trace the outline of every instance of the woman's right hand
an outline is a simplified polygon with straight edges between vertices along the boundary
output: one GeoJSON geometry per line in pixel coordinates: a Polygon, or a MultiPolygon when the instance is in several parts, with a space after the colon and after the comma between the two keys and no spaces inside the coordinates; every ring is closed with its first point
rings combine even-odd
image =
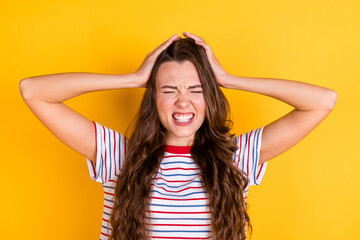
{"type": "Polygon", "coordinates": [[[181,38],[178,34],[174,35],[151,52],[147,54],[144,60],[141,65],[135,73],[139,78],[140,80],[140,86],[138,87],[146,87],[146,84],[150,76],[151,71],[158,56],[161,52],[169,46],[172,42],[181,38]]]}

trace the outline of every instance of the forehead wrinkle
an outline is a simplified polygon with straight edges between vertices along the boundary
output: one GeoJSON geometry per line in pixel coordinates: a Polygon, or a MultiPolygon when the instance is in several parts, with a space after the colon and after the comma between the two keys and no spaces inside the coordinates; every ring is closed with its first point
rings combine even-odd
{"type": "Polygon", "coordinates": [[[166,62],[161,64],[158,72],[156,75],[156,84],[159,88],[159,90],[166,88],[171,89],[176,89],[177,86],[178,89],[187,90],[195,88],[202,88],[201,84],[197,70],[195,66],[191,66],[191,63],[185,62],[180,63],[176,62],[166,62]]]}

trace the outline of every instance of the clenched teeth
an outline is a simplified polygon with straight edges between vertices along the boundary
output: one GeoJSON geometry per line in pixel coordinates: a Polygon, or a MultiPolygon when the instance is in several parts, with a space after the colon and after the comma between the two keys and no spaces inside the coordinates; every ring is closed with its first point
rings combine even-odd
{"type": "Polygon", "coordinates": [[[180,122],[187,122],[191,120],[194,116],[194,114],[173,114],[173,118],[180,122]]]}

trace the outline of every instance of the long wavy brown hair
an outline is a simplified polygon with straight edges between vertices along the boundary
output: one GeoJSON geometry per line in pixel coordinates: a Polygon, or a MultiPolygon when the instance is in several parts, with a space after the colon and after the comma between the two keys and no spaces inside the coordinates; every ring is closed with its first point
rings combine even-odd
{"type": "Polygon", "coordinates": [[[182,62],[188,60],[194,64],[198,72],[203,91],[206,107],[205,121],[195,134],[195,138],[191,150],[191,154],[195,162],[200,168],[201,180],[208,196],[211,215],[212,238],[218,240],[233,240],[246,239],[246,225],[253,230],[247,212],[247,205],[243,198],[243,192],[249,181],[244,172],[237,168],[233,162],[233,155],[237,148],[234,139],[234,134],[230,134],[232,122],[229,118],[229,105],[217,82],[215,75],[207,58],[204,48],[196,44],[194,40],[189,38],[184,38],[175,41],[159,55],[151,72],[135,123],[132,135],[129,139],[127,153],[122,169],[118,177],[115,189],[114,203],[110,221],[112,230],[109,240],[145,240],[149,238],[149,209],[151,185],[163,158],[166,135],[166,130],[160,121],[156,106],[156,89],[155,85],[156,75],[161,64],[170,61],[182,62]]]}

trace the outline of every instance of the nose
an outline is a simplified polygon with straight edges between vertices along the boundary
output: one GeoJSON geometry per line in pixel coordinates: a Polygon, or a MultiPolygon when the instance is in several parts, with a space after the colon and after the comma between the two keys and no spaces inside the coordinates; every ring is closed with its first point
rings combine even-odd
{"type": "Polygon", "coordinates": [[[185,93],[179,92],[178,97],[176,101],[176,105],[182,108],[186,108],[190,105],[190,101],[189,96],[185,93]]]}

